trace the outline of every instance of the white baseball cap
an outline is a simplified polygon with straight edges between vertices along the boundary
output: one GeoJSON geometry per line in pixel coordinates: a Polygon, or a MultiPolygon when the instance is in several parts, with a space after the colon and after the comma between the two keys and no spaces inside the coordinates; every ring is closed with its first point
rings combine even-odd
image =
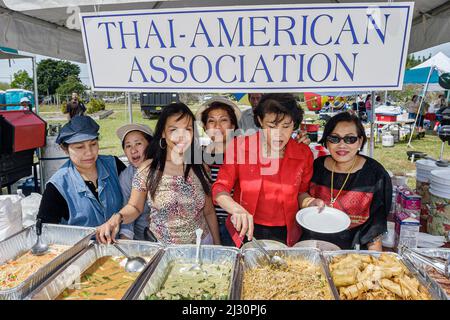
{"type": "Polygon", "coordinates": [[[26,97],[23,97],[20,99],[20,103],[27,102],[27,103],[31,101],[26,97]]]}
{"type": "Polygon", "coordinates": [[[151,137],[155,136],[151,128],[146,125],[142,124],[128,124],[121,127],[116,130],[116,133],[119,139],[123,142],[123,141],[128,133],[134,131],[139,131],[147,134],[151,136],[151,137]]]}

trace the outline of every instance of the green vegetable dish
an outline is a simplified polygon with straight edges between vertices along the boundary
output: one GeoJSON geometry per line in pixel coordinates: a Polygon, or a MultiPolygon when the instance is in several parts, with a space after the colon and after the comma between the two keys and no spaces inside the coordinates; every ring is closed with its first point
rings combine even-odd
{"type": "Polygon", "coordinates": [[[231,276],[232,268],[231,263],[216,264],[206,263],[202,264],[201,270],[192,269],[193,264],[189,263],[180,263],[174,262],[169,267],[169,271],[167,277],[164,282],[159,291],[145,297],[148,300],[223,300],[228,299],[231,280],[231,276]]]}

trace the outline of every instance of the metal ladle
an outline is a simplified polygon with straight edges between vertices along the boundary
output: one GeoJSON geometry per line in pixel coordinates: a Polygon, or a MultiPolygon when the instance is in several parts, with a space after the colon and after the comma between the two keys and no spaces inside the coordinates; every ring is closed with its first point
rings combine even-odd
{"type": "Polygon", "coordinates": [[[144,268],[147,262],[141,257],[130,257],[116,242],[114,245],[127,259],[126,265],[125,266],[125,270],[130,273],[141,272],[144,268]]]}
{"type": "Polygon", "coordinates": [[[288,266],[286,261],[281,257],[277,255],[272,255],[262,246],[260,242],[253,237],[251,241],[264,255],[266,257],[270,264],[275,266],[279,268],[287,268],[288,266]]]}
{"type": "Polygon", "coordinates": [[[49,249],[48,245],[41,239],[42,229],[42,221],[39,217],[36,221],[36,226],[35,226],[37,238],[36,242],[31,249],[31,253],[34,255],[39,256],[45,254],[49,249]]]}

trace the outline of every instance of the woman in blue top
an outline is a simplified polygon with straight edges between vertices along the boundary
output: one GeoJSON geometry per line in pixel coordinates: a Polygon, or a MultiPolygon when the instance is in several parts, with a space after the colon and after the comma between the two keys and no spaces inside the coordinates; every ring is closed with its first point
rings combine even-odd
{"type": "Polygon", "coordinates": [[[40,206],[38,216],[44,223],[57,223],[89,227],[96,227],[108,221],[112,214],[121,209],[123,203],[118,175],[125,169],[125,165],[115,156],[99,156],[98,134],[99,126],[93,119],[87,116],[76,116],[61,129],[56,141],[68,155],[69,159],[51,178],[46,186],[40,206]]]}

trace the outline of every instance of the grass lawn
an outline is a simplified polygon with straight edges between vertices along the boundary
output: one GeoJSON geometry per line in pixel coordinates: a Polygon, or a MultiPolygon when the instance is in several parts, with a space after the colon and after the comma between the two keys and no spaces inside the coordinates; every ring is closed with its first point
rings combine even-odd
{"type": "MultiPolygon", "coordinates": [[[[441,141],[437,136],[427,134],[425,138],[418,140],[416,139],[412,141],[413,149],[407,147],[407,142],[402,142],[396,143],[394,147],[382,147],[381,143],[376,143],[374,151],[374,158],[385,166],[386,169],[396,173],[412,173],[415,169],[415,164],[407,160],[406,150],[413,150],[425,152],[430,156],[437,159],[439,157],[441,141]]],[[[111,109],[115,112],[106,119],[100,120],[98,122],[100,126],[100,149],[101,154],[123,155],[123,153],[120,142],[115,133],[116,129],[128,122],[128,112],[125,104],[108,104],[106,109],[111,109]]],[[[133,122],[147,124],[154,130],[157,120],[153,120],[143,119],[140,111],[139,104],[133,105],[133,122]]],[[[44,119],[49,115],[53,114],[61,116],[60,111],[54,106],[47,106],[41,109],[44,119]]],[[[444,158],[450,161],[450,146],[446,145],[444,151],[444,158]]],[[[59,121],[49,120],[48,123],[63,123],[66,121],[59,121]]],[[[305,115],[305,118],[313,118],[318,116],[312,115],[305,115]]],[[[199,106],[191,106],[194,113],[199,106]]]]}

